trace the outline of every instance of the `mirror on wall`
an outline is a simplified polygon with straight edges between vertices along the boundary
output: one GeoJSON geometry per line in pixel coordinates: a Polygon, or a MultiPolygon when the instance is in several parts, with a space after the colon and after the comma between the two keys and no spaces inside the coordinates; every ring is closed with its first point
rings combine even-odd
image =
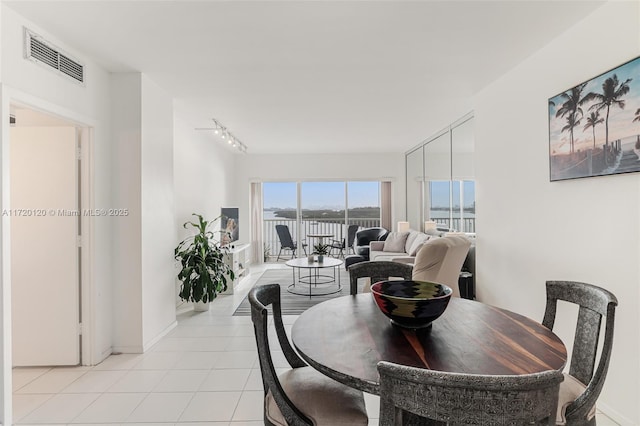
{"type": "Polygon", "coordinates": [[[411,229],[421,229],[421,225],[423,214],[423,179],[424,181],[423,151],[422,146],[406,155],[406,198],[407,202],[406,219],[410,224],[411,229]]]}
{"type": "Polygon", "coordinates": [[[424,177],[425,185],[424,208],[425,214],[424,220],[429,220],[434,221],[451,230],[450,220],[451,204],[451,148],[450,131],[446,132],[430,140],[424,147],[424,151],[425,173],[424,177]]]}
{"type": "Polygon", "coordinates": [[[455,229],[465,232],[475,232],[475,178],[474,163],[475,143],[472,117],[459,123],[451,129],[452,167],[452,209],[451,209],[453,225],[455,229]]]}
{"type": "Polygon", "coordinates": [[[474,135],[473,126],[473,115],[469,114],[427,140],[419,147],[406,154],[407,178],[407,218],[413,229],[423,229],[423,223],[428,220],[435,221],[439,228],[462,232],[475,233],[475,227],[474,135]]]}

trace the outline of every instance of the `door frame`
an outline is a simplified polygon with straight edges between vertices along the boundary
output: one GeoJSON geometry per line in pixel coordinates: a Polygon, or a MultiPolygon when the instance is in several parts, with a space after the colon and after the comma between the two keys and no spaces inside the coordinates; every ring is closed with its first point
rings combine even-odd
{"type": "MultiPolygon", "coordinates": [[[[94,209],[94,194],[93,151],[95,120],[80,113],[60,106],[4,84],[0,83],[0,192],[0,209],[10,209],[10,131],[9,114],[11,105],[17,105],[44,113],[65,120],[77,128],[81,146],[80,189],[80,209],[94,209]]],[[[2,216],[0,223],[0,263],[2,284],[0,288],[0,327],[2,331],[0,342],[0,351],[2,388],[0,390],[0,423],[5,424],[12,424],[12,337],[11,304],[11,255],[10,216],[2,216]]],[[[81,252],[79,260],[81,267],[80,278],[80,307],[82,314],[82,335],[80,351],[82,365],[93,365],[96,361],[96,335],[95,306],[96,300],[94,278],[94,218],[90,215],[81,215],[81,252]]]]}

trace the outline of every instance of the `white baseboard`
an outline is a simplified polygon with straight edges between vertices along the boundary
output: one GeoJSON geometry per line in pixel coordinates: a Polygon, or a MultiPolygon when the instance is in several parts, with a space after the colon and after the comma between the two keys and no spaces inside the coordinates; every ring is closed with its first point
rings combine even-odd
{"type": "Polygon", "coordinates": [[[638,425],[633,422],[625,416],[620,413],[605,403],[599,401],[597,404],[597,409],[606,416],[618,424],[622,426],[633,426],[638,425]]]}
{"type": "Polygon", "coordinates": [[[172,330],[177,326],[177,321],[174,320],[171,324],[162,331],[155,337],[148,342],[145,343],[143,348],[143,352],[147,351],[155,344],[165,336],[172,330]]]}
{"type": "Polygon", "coordinates": [[[139,354],[143,353],[143,347],[138,345],[133,345],[129,346],[114,346],[112,349],[112,354],[139,354]]]}
{"type": "Polygon", "coordinates": [[[148,342],[144,344],[144,346],[137,345],[123,346],[114,346],[111,353],[130,353],[137,354],[144,353],[147,351],[155,344],[177,326],[177,321],[174,321],[155,337],[148,342]]]}

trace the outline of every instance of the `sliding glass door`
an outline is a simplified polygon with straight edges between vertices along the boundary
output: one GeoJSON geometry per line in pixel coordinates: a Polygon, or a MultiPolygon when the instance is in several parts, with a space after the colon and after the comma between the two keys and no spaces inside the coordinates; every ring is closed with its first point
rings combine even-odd
{"type": "MultiPolygon", "coordinates": [[[[299,240],[298,211],[298,190],[296,182],[274,182],[263,185],[263,239],[265,260],[269,259],[273,256],[277,257],[281,249],[280,241],[276,229],[276,225],[287,225],[293,241],[299,240]]],[[[282,254],[286,256],[292,254],[291,250],[282,250],[282,254]]]]}
{"type": "Polygon", "coordinates": [[[346,217],[346,221],[347,225],[356,224],[365,228],[380,226],[381,212],[380,182],[347,182],[347,203],[348,207],[346,217]]]}
{"type": "Polygon", "coordinates": [[[301,204],[302,224],[309,243],[309,246],[312,250],[318,243],[330,244],[335,240],[341,241],[344,232],[345,214],[345,182],[301,182],[301,204]]]}
{"type": "MultiPolygon", "coordinates": [[[[263,182],[263,240],[270,260],[274,260],[280,250],[281,245],[275,229],[275,225],[286,224],[291,231],[292,237],[299,247],[307,243],[307,252],[313,251],[313,246],[322,238],[324,243],[329,243],[334,240],[341,241],[347,236],[347,224],[356,224],[362,227],[380,226],[381,209],[380,202],[380,181],[354,181],[350,182],[321,181],[317,182],[263,182]]],[[[291,254],[290,250],[281,252],[288,259],[291,254]]],[[[300,250],[295,254],[299,257],[304,256],[304,250],[300,250]]]]}

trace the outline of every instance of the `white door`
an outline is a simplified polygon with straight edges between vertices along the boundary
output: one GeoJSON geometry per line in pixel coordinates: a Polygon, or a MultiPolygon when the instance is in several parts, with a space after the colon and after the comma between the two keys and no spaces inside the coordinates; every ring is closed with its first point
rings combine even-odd
{"type": "Polygon", "coordinates": [[[13,358],[13,366],[62,365],[78,365],[80,360],[79,329],[79,272],[77,239],[78,229],[78,183],[76,151],[76,130],[72,127],[16,127],[11,129],[10,167],[11,209],[1,213],[11,215],[11,262],[13,358]]]}

